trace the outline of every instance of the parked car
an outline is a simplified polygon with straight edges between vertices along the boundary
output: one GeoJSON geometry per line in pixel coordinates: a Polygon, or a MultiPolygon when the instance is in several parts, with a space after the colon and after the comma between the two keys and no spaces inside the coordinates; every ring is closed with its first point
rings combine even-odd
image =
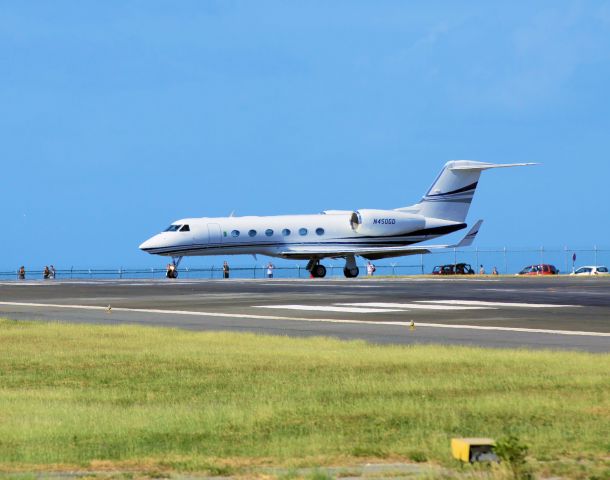
{"type": "Polygon", "coordinates": [[[540,264],[536,265],[531,265],[527,266],[520,271],[517,275],[555,275],[559,273],[559,271],[554,265],[546,264],[540,264]]]}
{"type": "Polygon", "coordinates": [[[575,270],[571,275],[609,275],[610,273],[606,266],[582,266],[575,270]]]}
{"type": "Polygon", "coordinates": [[[433,267],[432,275],[454,275],[473,274],[475,273],[470,264],[462,263],[455,264],[441,265],[433,267]]]}

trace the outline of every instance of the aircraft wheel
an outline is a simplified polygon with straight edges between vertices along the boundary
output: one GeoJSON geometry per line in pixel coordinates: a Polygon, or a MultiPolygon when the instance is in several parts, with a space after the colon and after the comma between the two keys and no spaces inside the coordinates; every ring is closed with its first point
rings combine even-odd
{"type": "Polygon", "coordinates": [[[312,273],[314,277],[319,278],[323,278],[325,277],[327,272],[325,267],[323,265],[319,264],[312,269],[312,273]]]}
{"type": "Polygon", "coordinates": [[[358,267],[354,267],[350,269],[346,268],[344,268],[344,276],[347,278],[354,278],[358,276],[359,272],[359,268],[358,267]]]}

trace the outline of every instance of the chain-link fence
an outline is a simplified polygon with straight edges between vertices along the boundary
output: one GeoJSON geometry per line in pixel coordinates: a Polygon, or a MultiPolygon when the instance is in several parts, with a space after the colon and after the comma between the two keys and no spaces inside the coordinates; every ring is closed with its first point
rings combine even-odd
{"type": "MultiPolygon", "coordinates": [[[[486,273],[491,273],[494,267],[501,274],[515,274],[528,265],[553,264],[562,274],[571,273],[573,269],[583,265],[610,265],[610,250],[596,247],[573,249],[567,247],[559,248],[500,248],[450,249],[423,255],[416,255],[372,262],[376,268],[375,275],[414,275],[431,273],[434,266],[468,263],[477,274],[482,266],[486,273]]],[[[55,272],[55,279],[156,279],[165,278],[166,268],[71,268],[58,268],[55,272]]],[[[222,264],[202,267],[185,266],[185,261],[179,269],[179,278],[204,279],[218,279],[223,277],[222,264]]],[[[273,270],[273,278],[309,278],[309,273],[305,268],[305,262],[278,261],[273,270]]],[[[258,265],[230,266],[230,278],[263,278],[267,276],[267,262],[258,265]]],[[[327,259],[322,262],[327,267],[327,277],[343,277],[344,260],[339,259],[327,259]]],[[[45,276],[42,268],[32,269],[26,267],[25,279],[41,279],[45,276]]],[[[12,270],[0,271],[0,279],[7,280],[20,279],[18,269],[12,270]]],[[[360,259],[358,263],[362,275],[366,275],[366,261],[360,259]]]]}

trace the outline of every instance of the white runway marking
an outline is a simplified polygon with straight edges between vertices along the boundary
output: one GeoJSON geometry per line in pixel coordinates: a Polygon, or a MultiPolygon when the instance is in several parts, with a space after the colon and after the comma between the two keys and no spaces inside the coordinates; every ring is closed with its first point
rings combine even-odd
{"type": "Polygon", "coordinates": [[[253,306],[255,308],[283,309],[309,311],[326,311],[333,312],[356,313],[381,313],[402,311],[400,309],[372,308],[362,308],[354,306],[353,307],[337,306],[304,305],[262,305],[260,306],[253,306]]]}
{"type": "Polygon", "coordinates": [[[413,309],[418,310],[449,310],[453,311],[460,310],[483,310],[496,309],[492,307],[482,306],[470,306],[448,305],[429,305],[417,303],[385,303],[373,302],[371,303],[341,303],[337,305],[343,305],[363,307],[383,308],[387,308],[403,310],[409,310],[413,309]]]}
{"type": "Polygon", "coordinates": [[[483,301],[461,300],[428,300],[426,301],[418,301],[418,303],[427,304],[434,304],[457,305],[471,306],[494,307],[507,307],[530,308],[552,308],[579,307],[576,305],[548,304],[520,303],[516,302],[501,302],[483,301]]]}
{"type": "MultiPolygon", "coordinates": [[[[243,314],[237,314],[214,312],[150,309],[144,309],[113,307],[113,312],[124,312],[145,313],[167,315],[201,316],[231,318],[243,318],[277,320],[296,321],[319,323],[352,324],[359,324],[377,326],[392,326],[411,327],[411,322],[400,322],[342,319],[307,318],[243,314]]],[[[476,330],[487,331],[497,331],[550,334],[556,335],[579,336],[610,337],[610,333],[600,332],[537,329],[493,326],[483,326],[463,324],[444,324],[417,322],[417,327],[476,330]]],[[[106,311],[107,306],[68,305],[16,302],[0,302],[0,305],[33,307],[38,308],[49,308],[106,311]]]]}

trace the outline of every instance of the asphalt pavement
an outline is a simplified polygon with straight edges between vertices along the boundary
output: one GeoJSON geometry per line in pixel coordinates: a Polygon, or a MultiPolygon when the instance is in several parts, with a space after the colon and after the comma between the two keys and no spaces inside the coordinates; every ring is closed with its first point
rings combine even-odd
{"type": "Polygon", "coordinates": [[[12,319],[112,324],[133,324],[203,330],[251,332],[295,336],[329,336],[345,339],[359,339],[379,343],[407,344],[422,343],[474,345],[490,347],[576,350],[595,352],[610,352],[610,278],[541,277],[529,278],[476,276],[464,278],[407,277],[403,278],[203,280],[84,280],[12,281],[0,282],[0,316],[12,319]]]}

